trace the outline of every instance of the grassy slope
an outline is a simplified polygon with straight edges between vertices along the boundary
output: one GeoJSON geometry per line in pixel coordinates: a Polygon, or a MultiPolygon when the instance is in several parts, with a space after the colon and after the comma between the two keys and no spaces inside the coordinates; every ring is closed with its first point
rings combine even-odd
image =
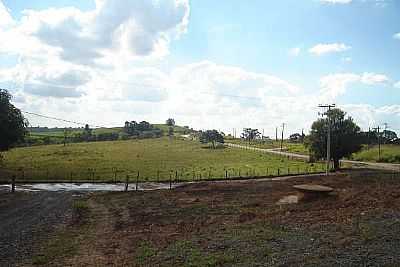
{"type": "MultiPolygon", "coordinates": [[[[178,171],[179,179],[193,179],[193,170],[197,178],[207,178],[211,174],[212,178],[225,176],[225,168],[229,171],[229,176],[238,176],[239,168],[242,176],[261,175],[266,175],[268,169],[269,174],[276,174],[277,168],[281,168],[280,173],[287,173],[287,167],[291,168],[292,172],[303,171],[311,165],[298,161],[291,161],[276,156],[238,149],[228,148],[214,150],[202,147],[198,142],[164,138],[155,139],[70,144],[66,146],[56,145],[17,148],[5,153],[5,167],[14,170],[21,179],[23,169],[25,174],[24,179],[70,179],[71,175],[74,180],[89,178],[90,169],[95,169],[95,179],[108,180],[113,180],[114,167],[118,170],[118,179],[124,180],[125,175],[136,176],[136,172],[140,170],[141,178],[156,179],[158,170],[160,173],[160,178],[164,180],[169,179],[170,173],[175,177],[175,171],[178,171]]],[[[322,166],[316,165],[320,171],[322,166]]]]}
{"type": "Polygon", "coordinates": [[[400,163],[400,146],[398,145],[382,145],[381,148],[381,158],[382,159],[378,160],[379,153],[378,150],[378,146],[375,146],[368,150],[366,148],[361,151],[357,153],[353,154],[352,159],[362,161],[380,162],[395,163],[400,163]]]}

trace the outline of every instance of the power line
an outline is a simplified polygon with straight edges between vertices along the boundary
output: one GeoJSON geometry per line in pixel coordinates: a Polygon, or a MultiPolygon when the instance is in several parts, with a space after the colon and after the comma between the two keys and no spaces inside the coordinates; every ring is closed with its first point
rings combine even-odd
{"type": "MultiPolygon", "coordinates": [[[[55,120],[65,122],[74,124],[78,125],[82,125],[84,126],[88,123],[84,123],[76,121],[68,120],[60,118],[50,116],[46,115],[38,114],[39,113],[30,112],[22,110],[20,111],[26,114],[33,115],[39,117],[55,120]]],[[[104,126],[92,125],[88,124],[90,126],[94,128],[107,128],[104,126]]]]}

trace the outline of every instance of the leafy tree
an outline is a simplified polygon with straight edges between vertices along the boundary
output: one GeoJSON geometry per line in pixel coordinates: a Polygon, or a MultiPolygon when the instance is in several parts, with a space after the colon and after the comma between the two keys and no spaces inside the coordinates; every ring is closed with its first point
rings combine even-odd
{"type": "Polygon", "coordinates": [[[210,143],[212,144],[212,148],[215,149],[217,143],[224,143],[224,137],[216,130],[208,130],[200,133],[200,137],[199,139],[201,143],[205,144],[210,143]]]}
{"type": "Polygon", "coordinates": [[[289,140],[292,142],[302,142],[302,138],[303,138],[301,134],[297,133],[293,133],[295,134],[290,135],[289,140]]]}
{"type": "MultiPolygon", "coordinates": [[[[339,160],[344,157],[349,156],[353,153],[360,150],[362,141],[360,137],[360,128],[354,123],[352,118],[350,117],[345,118],[346,113],[339,109],[333,109],[327,112],[327,114],[331,121],[331,159],[333,159],[335,170],[339,168],[339,160]]],[[[327,137],[328,125],[328,118],[319,119],[312,124],[310,136],[307,139],[306,145],[315,159],[321,159],[326,158],[327,137]]]]}
{"type": "Polygon", "coordinates": [[[172,118],[168,118],[166,121],[166,125],[169,126],[175,126],[175,120],[172,118]]]}
{"type": "Polygon", "coordinates": [[[26,128],[28,124],[27,120],[24,118],[20,110],[10,103],[12,97],[6,89],[0,89],[0,151],[4,151],[9,149],[13,145],[19,142],[23,141],[26,134],[27,133],[26,128]]]}
{"type": "Polygon", "coordinates": [[[91,130],[88,124],[86,124],[83,132],[81,138],[85,141],[90,141],[92,138],[92,128],[91,130]]]}
{"type": "Polygon", "coordinates": [[[386,140],[384,141],[391,141],[389,140],[397,139],[397,135],[396,132],[389,130],[384,130],[382,134],[384,139],[386,140]]]}
{"type": "Polygon", "coordinates": [[[130,121],[132,122],[126,121],[124,127],[124,132],[132,136],[139,136],[141,132],[154,130],[153,129],[153,125],[146,121],[141,121],[143,122],[138,123],[135,121],[130,121]]]}
{"type": "Polygon", "coordinates": [[[258,139],[260,136],[260,131],[259,133],[258,129],[246,128],[243,129],[242,138],[248,140],[250,142],[252,140],[258,139]]]}

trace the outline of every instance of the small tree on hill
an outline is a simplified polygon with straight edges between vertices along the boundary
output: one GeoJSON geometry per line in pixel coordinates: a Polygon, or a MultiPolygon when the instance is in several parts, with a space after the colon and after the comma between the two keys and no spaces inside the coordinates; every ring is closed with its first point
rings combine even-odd
{"type": "Polygon", "coordinates": [[[208,131],[201,132],[199,139],[201,143],[205,144],[210,143],[212,144],[212,148],[215,149],[217,143],[224,143],[224,137],[216,130],[206,130],[208,131]]]}
{"type": "Polygon", "coordinates": [[[23,141],[26,134],[27,133],[26,128],[28,124],[27,120],[24,118],[20,110],[10,103],[12,97],[6,89],[0,89],[0,151],[4,151],[9,149],[13,145],[18,142],[23,141]]]}
{"type": "Polygon", "coordinates": [[[169,126],[175,126],[175,120],[172,118],[168,118],[166,121],[166,125],[169,126]]]}
{"type": "MultiPolygon", "coordinates": [[[[346,113],[339,109],[333,109],[328,111],[327,116],[329,116],[331,123],[331,159],[333,159],[335,169],[339,169],[339,160],[344,157],[350,156],[351,154],[360,150],[362,141],[360,137],[360,128],[354,123],[352,118],[350,117],[345,118],[346,113]]],[[[316,159],[321,159],[326,158],[327,139],[328,123],[328,119],[319,119],[312,124],[310,136],[308,136],[306,144],[310,151],[312,156],[316,159]]]]}
{"type": "Polygon", "coordinates": [[[260,138],[260,131],[259,133],[258,129],[246,128],[243,129],[242,138],[244,139],[249,141],[249,142],[258,138],[260,138]]]}

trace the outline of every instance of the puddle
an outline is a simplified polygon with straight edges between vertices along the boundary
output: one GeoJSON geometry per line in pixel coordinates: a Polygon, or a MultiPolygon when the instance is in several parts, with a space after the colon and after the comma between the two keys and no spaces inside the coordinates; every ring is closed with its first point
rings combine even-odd
{"type": "MultiPolygon", "coordinates": [[[[16,184],[16,191],[24,191],[28,192],[43,191],[53,191],[51,192],[66,191],[91,192],[96,191],[125,191],[125,184],[123,183],[112,184],[104,183],[39,183],[35,184],[16,184]]],[[[164,189],[169,189],[170,187],[168,183],[155,183],[150,182],[146,183],[138,183],[138,190],[143,191],[159,190],[164,189]]],[[[0,190],[11,190],[11,185],[0,185],[0,190]]],[[[132,191],[136,190],[136,184],[130,184],[127,191],[132,191]]],[[[172,184],[172,188],[180,187],[181,183],[172,184]]]]}
{"type": "Polygon", "coordinates": [[[290,196],[286,196],[282,198],[276,203],[277,205],[294,204],[298,203],[299,199],[300,198],[296,195],[288,195],[290,196]]]}

